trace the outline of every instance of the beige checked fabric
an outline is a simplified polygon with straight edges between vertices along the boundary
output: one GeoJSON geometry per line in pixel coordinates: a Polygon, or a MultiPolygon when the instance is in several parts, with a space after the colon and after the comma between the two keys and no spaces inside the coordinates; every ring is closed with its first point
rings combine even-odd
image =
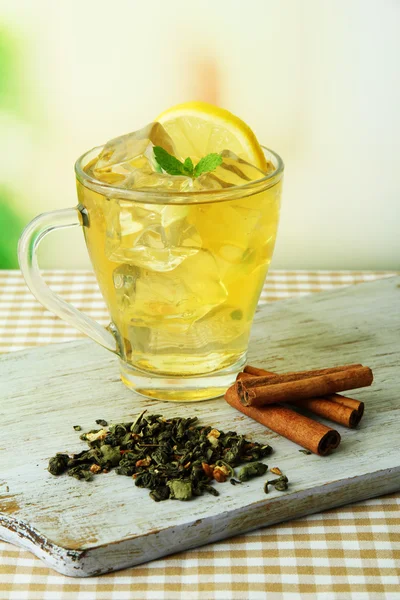
{"type": "MultiPolygon", "coordinates": [[[[344,507],[264,529],[97,578],[79,579],[67,578],[47,568],[31,554],[0,540],[0,600],[194,600],[198,598],[208,600],[312,600],[400,600],[400,493],[344,507]]],[[[0,271],[0,352],[20,350],[32,346],[76,339],[80,334],[46,310],[32,297],[18,271],[0,271]]],[[[306,271],[271,271],[261,295],[260,304],[272,301],[369,281],[395,274],[390,272],[306,271]]],[[[54,291],[103,324],[108,322],[107,312],[92,272],[45,272],[45,278],[54,291]]]]}

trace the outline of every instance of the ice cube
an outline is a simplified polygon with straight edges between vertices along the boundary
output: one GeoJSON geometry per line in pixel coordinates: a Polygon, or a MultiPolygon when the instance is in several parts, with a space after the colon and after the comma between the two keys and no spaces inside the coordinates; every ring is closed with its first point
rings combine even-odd
{"type": "Polygon", "coordinates": [[[150,165],[151,171],[155,171],[155,160],[153,157],[152,147],[156,145],[161,146],[171,154],[174,154],[174,146],[171,138],[160,123],[154,122],[137,131],[115,138],[106,143],[92,168],[93,173],[96,177],[101,179],[103,173],[111,170],[116,173],[119,169],[122,174],[131,172],[131,162],[142,158],[143,164],[137,164],[138,168],[150,165]]]}
{"type": "Polygon", "coordinates": [[[225,302],[223,304],[213,309],[202,318],[197,321],[187,334],[187,340],[189,344],[199,347],[205,346],[213,340],[218,340],[218,344],[225,345],[239,342],[243,337],[247,337],[251,325],[251,321],[247,320],[242,310],[225,302]]]}
{"type": "Polygon", "coordinates": [[[133,326],[142,327],[148,327],[155,326],[162,329],[186,329],[199,319],[224,302],[227,296],[227,290],[221,281],[217,263],[209,252],[201,249],[195,255],[190,256],[173,270],[168,272],[159,272],[130,265],[122,265],[115,270],[113,276],[114,284],[118,299],[118,305],[124,322],[133,326]]]}
{"type": "Polygon", "coordinates": [[[202,189],[220,189],[235,186],[243,185],[252,181],[263,178],[267,174],[274,171],[275,167],[269,161],[267,164],[267,171],[263,171],[246,161],[240,158],[234,153],[228,150],[224,150],[221,154],[223,161],[221,165],[217,167],[214,171],[200,175],[196,180],[202,189]]]}
{"type": "Polygon", "coordinates": [[[162,172],[155,158],[153,150],[155,145],[161,146],[171,154],[175,155],[174,144],[169,136],[160,123],[151,123],[141,130],[116,138],[106,144],[95,162],[90,165],[91,172],[97,179],[124,189],[152,189],[182,192],[192,191],[194,187],[194,180],[186,176],[172,176],[162,172]]]}
{"type": "Polygon", "coordinates": [[[140,204],[122,200],[112,199],[106,218],[107,228],[105,249],[107,257],[112,261],[126,263],[160,272],[172,271],[187,258],[196,254],[202,246],[202,240],[196,229],[187,219],[189,207],[184,205],[174,205],[140,204]]]}
{"type": "Polygon", "coordinates": [[[253,233],[259,226],[262,216],[262,211],[249,207],[244,206],[237,203],[222,202],[220,203],[214,203],[204,204],[201,211],[196,216],[195,224],[205,246],[210,244],[215,246],[215,242],[218,241],[219,248],[230,247],[223,251],[225,258],[234,262],[239,258],[239,252],[243,253],[249,247],[250,239],[253,233]]]}
{"type": "Polygon", "coordinates": [[[194,181],[192,178],[184,176],[174,176],[163,173],[155,172],[152,171],[148,168],[145,169],[132,165],[130,173],[126,176],[124,180],[119,182],[119,187],[122,187],[126,189],[144,189],[149,188],[164,191],[189,192],[194,189],[194,181]]]}
{"type": "MultiPolygon", "coordinates": [[[[186,192],[227,188],[244,184],[262,177],[274,170],[272,163],[268,162],[265,173],[228,150],[224,150],[221,154],[224,162],[212,172],[203,174],[196,178],[184,176],[172,176],[162,171],[154,156],[154,146],[161,146],[169,153],[180,159],[177,155],[172,138],[160,123],[154,122],[139,130],[113,139],[106,143],[98,157],[91,162],[86,168],[87,172],[103,182],[126,189],[151,189],[186,192]]],[[[191,155],[192,160],[197,163],[199,158],[191,155]]]]}
{"type": "MultiPolygon", "coordinates": [[[[156,121],[139,130],[113,139],[106,143],[98,157],[85,167],[87,172],[103,182],[126,189],[152,189],[182,192],[187,192],[228,188],[234,186],[238,186],[263,177],[274,170],[272,163],[268,162],[266,171],[264,172],[239,157],[228,149],[221,152],[223,163],[213,171],[203,174],[196,178],[171,175],[163,171],[154,156],[154,146],[159,146],[182,161],[185,157],[178,156],[172,139],[162,125],[156,121]]],[[[189,156],[195,164],[199,161],[199,156],[189,156]]]]}

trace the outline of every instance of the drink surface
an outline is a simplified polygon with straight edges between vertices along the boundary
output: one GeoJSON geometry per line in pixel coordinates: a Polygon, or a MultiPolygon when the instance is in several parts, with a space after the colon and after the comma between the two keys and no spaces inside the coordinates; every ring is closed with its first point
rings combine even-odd
{"type": "MultiPolygon", "coordinates": [[[[117,138],[106,144],[100,154],[85,166],[86,173],[97,181],[124,190],[143,190],[147,192],[144,202],[124,199],[114,192],[102,194],[78,183],[79,200],[89,213],[89,227],[85,228],[86,242],[102,293],[106,301],[121,344],[123,359],[137,368],[154,373],[175,376],[186,376],[206,374],[223,369],[241,360],[246,353],[251,324],[273,251],[279,215],[281,185],[280,180],[260,192],[247,196],[237,188],[275,171],[276,166],[266,160],[262,171],[226,148],[221,151],[222,164],[214,170],[195,177],[171,175],[162,171],[154,157],[153,146],[160,146],[183,162],[187,156],[182,156],[166,128],[154,122],[138,132],[117,138]],[[227,200],[203,203],[195,193],[203,190],[225,190],[227,200]],[[152,200],[152,192],[170,191],[164,203],[152,200]],[[184,203],[174,203],[174,192],[186,195],[184,203]]],[[[193,143],[190,157],[195,165],[201,158],[201,151],[193,143]]],[[[187,150],[191,141],[185,140],[187,150]]]]}

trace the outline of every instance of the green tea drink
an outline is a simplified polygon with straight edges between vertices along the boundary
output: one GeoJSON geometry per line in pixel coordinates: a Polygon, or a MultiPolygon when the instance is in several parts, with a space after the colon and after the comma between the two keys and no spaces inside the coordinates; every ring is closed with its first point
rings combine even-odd
{"type": "Polygon", "coordinates": [[[220,120],[210,134],[207,118],[195,126],[193,114],[181,116],[167,116],[137,132],[112,140],[84,167],[88,177],[103,184],[103,193],[78,183],[79,200],[88,213],[89,226],[85,228],[86,241],[96,274],[118,336],[124,360],[136,368],[168,376],[193,376],[218,371],[244,360],[249,338],[251,324],[273,251],[277,231],[281,191],[281,177],[273,178],[277,166],[265,159],[257,142],[245,131],[250,140],[249,147],[237,142],[238,135],[235,121],[231,128],[236,138],[223,133],[220,120]],[[196,167],[210,152],[220,157],[211,170],[196,171],[196,167]],[[167,154],[180,161],[173,175],[167,154]],[[166,163],[156,157],[155,147],[166,151],[166,163]],[[136,190],[135,200],[123,196],[136,190]],[[110,186],[110,194],[104,194],[104,184],[110,186]]]}

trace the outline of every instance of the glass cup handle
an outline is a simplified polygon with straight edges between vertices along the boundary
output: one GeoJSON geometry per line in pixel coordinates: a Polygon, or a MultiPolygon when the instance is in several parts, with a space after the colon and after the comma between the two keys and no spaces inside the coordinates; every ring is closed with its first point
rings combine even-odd
{"type": "Polygon", "coordinates": [[[44,237],[53,230],[85,225],[88,217],[86,211],[82,205],[78,205],[78,207],[43,213],[32,220],[24,230],[19,241],[18,250],[18,257],[21,270],[25,280],[30,290],[43,306],[74,327],[88,336],[96,342],[112,352],[118,354],[117,342],[112,333],[65,301],[52,291],[43,279],[39,270],[37,256],[37,248],[44,237]]]}

